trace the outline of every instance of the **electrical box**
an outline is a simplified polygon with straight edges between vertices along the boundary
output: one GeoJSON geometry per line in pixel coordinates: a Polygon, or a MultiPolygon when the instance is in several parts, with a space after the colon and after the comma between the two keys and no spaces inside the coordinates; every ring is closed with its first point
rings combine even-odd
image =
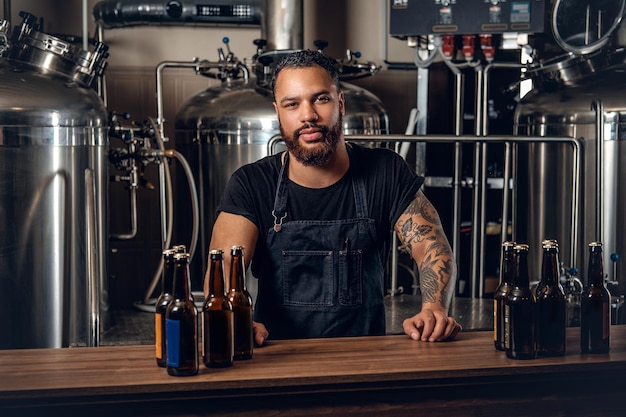
{"type": "Polygon", "coordinates": [[[389,31],[391,36],[401,39],[411,36],[441,34],[480,34],[514,32],[519,33],[539,33],[544,31],[546,0],[393,0],[389,0],[390,10],[389,31]]]}
{"type": "Polygon", "coordinates": [[[102,0],[94,6],[93,13],[95,20],[105,28],[111,28],[144,25],[260,25],[261,15],[261,0],[125,0],[102,0]]]}

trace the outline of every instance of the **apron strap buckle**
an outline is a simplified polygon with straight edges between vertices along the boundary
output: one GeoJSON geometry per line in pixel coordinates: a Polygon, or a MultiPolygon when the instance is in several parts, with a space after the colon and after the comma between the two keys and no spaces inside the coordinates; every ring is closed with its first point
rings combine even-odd
{"type": "Polygon", "coordinates": [[[275,232],[280,232],[282,228],[282,224],[284,219],[287,217],[287,213],[285,212],[283,216],[279,219],[276,215],[274,210],[272,210],[272,215],[274,218],[274,224],[273,228],[275,232]]]}

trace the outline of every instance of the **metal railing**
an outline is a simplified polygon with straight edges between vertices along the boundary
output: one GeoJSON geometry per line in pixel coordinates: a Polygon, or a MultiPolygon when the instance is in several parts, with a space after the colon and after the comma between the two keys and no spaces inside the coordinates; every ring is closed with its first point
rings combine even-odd
{"type": "MultiPolygon", "coordinates": [[[[475,224],[485,217],[485,191],[487,187],[486,169],[478,169],[486,164],[481,149],[485,144],[504,144],[501,242],[506,240],[508,235],[509,209],[511,202],[516,199],[517,170],[515,164],[517,146],[522,143],[563,143],[572,145],[572,187],[573,199],[571,213],[571,222],[572,238],[570,242],[570,258],[573,265],[577,265],[577,251],[580,234],[579,226],[583,140],[571,137],[556,137],[493,135],[488,136],[456,135],[345,135],[346,141],[357,143],[361,142],[370,143],[443,143],[460,144],[467,143],[475,145],[474,162],[475,177],[472,185],[474,189],[472,206],[474,223],[471,229],[471,242],[470,285],[472,298],[484,294],[484,259],[479,256],[483,252],[486,232],[483,224],[475,224]]],[[[459,265],[460,220],[461,210],[456,206],[453,215],[453,251],[459,265]]],[[[275,148],[283,140],[279,134],[270,139],[267,145],[268,155],[275,153],[275,148]]],[[[460,146],[454,146],[454,173],[460,172],[460,146]]],[[[391,275],[391,292],[397,287],[397,265],[392,264],[391,275]]],[[[459,194],[462,184],[456,174],[451,183],[455,195],[459,194]]],[[[511,227],[513,238],[516,234],[515,216],[511,216],[511,227]]],[[[392,250],[397,251],[397,239],[393,238],[392,250]]],[[[455,198],[455,206],[461,201],[455,198]]]]}

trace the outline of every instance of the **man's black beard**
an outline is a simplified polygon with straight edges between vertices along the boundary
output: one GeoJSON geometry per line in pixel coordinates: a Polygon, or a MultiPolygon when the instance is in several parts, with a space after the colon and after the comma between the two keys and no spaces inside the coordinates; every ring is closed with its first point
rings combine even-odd
{"type": "Polygon", "coordinates": [[[280,129],[285,144],[289,152],[301,163],[306,166],[321,166],[327,163],[334,153],[342,132],[342,118],[341,115],[335,125],[330,127],[320,126],[313,123],[308,124],[294,132],[291,136],[286,133],[281,124],[280,129]],[[319,129],[322,136],[322,141],[317,143],[324,146],[319,146],[315,149],[308,149],[302,146],[299,140],[300,132],[308,128],[312,128],[319,129]]]}

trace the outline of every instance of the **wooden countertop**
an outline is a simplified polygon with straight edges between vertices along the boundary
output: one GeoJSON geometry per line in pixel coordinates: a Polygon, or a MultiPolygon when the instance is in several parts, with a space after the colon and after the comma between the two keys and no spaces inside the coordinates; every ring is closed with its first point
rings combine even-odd
{"type": "Polygon", "coordinates": [[[518,361],[510,359],[493,347],[492,332],[486,331],[461,333],[455,341],[443,343],[415,342],[403,335],[373,337],[272,341],[266,346],[255,349],[253,360],[235,362],[231,369],[208,369],[200,362],[200,374],[189,377],[173,377],[155,364],[153,346],[123,346],[86,348],[10,350],[0,351],[0,415],[65,415],[69,412],[85,411],[91,415],[249,415],[314,415],[339,413],[347,415],[366,415],[370,410],[387,415],[415,415],[416,410],[427,411],[432,415],[496,415],[626,415],[626,324],[611,327],[611,353],[601,355],[581,355],[579,347],[579,328],[568,328],[568,354],[563,357],[518,361]],[[543,414],[537,404],[539,400],[551,412],[543,414]]]}

